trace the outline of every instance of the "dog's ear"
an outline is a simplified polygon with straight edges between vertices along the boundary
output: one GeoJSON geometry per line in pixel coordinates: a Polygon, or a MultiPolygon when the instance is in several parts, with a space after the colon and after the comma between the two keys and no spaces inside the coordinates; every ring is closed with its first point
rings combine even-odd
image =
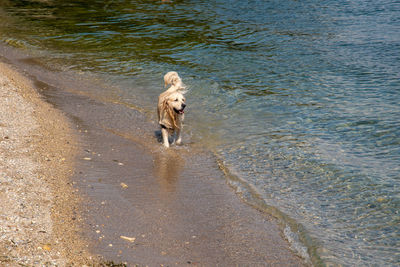
{"type": "Polygon", "coordinates": [[[162,102],[161,107],[162,105],[162,110],[165,111],[169,108],[168,102],[168,98],[166,97],[165,97],[162,102]]]}
{"type": "Polygon", "coordinates": [[[169,98],[167,97],[163,100],[162,105],[162,115],[163,119],[168,119],[172,125],[172,126],[176,128],[181,128],[177,125],[176,118],[176,114],[173,109],[174,108],[170,106],[168,102],[169,98]]]}
{"type": "MultiPolygon", "coordinates": [[[[165,121],[170,122],[169,115],[168,109],[169,111],[168,99],[166,98],[160,103],[159,110],[159,123],[161,124],[165,124],[165,121]]],[[[169,127],[169,125],[165,125],[168,127],[169,127]]]]}
{"type": "Polygon", "coordinates": [[[167,116],[171,114],[171,108],[169,104],[168,103],[168,99],[166,96],[166,99],[165,97],[161,103],[161,114],[163,115],[160,115],[164,118],[169,117],[167,116]]]}

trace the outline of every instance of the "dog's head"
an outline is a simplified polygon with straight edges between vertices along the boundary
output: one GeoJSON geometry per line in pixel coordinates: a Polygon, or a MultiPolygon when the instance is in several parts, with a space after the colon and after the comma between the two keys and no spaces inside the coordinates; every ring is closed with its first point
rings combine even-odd
{"type": "Polygon", "coordinates": [[[182,93],[177,92],[175,92],[171,94],[166,98],[166,103],[168,107],[178,114],[183,114],[184,112],[185,106],[186,108],[185,98],[182,93]]]}

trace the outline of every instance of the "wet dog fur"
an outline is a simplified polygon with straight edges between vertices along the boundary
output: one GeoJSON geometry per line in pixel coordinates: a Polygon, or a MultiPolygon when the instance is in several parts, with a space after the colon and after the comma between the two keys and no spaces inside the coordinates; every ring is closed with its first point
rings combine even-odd
{"type": "Polygon", "coordinates": [[[162,137],[162,141],[165,147],[170,147],[169,139],[169,135],[175,136],[175,143],[179,145],[182,141],[181,134],[183,125],[184,115],[184,110],[186,106],[185,102],[186,100],[184,96],[186,91],[183,83],[177,72],[172,71],[165,74],[164,79],[165,86],[171,85],[166,91],[159,95],[157,108],[158,118],[159,124],[161,128],[162,137]]]}

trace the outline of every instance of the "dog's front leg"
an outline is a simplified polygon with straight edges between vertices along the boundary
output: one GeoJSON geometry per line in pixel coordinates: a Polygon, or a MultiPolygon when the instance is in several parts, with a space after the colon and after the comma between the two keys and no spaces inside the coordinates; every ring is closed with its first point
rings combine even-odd
{"type": "Polygon", "coordinates": [[[168,130],[164,128],[162,128],[161,131],[162,133],[163,143],[165,147],[169,147],[168,132],[168,130]]]}
{"type": "Polygon", "coordinates": [[[176,144],[179,145],[182,143],[181,130],[182,126],[176,130],[176,144]]]}

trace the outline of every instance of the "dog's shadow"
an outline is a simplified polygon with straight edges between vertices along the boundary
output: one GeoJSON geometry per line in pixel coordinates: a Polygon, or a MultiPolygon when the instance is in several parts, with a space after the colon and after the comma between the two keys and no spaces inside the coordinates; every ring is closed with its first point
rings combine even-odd
{"type": "Polygon", "coordinates": [[[163,139],[162,141],[162,135],[161,130],[158,130],[154,132],[154,134],[156,138],[159,143],[162,143],[163,139]]]}
{"type": "MultiPolygon", "coordinates": [[[[154,134],[158,142],[159,143],[163,143],[163,140],[161,130],[158,130],[154,132],[154,134]]],[[[168,140],[170,144],[174,144],[176,139],[175,133],[172,135],[168,135],[168,140]]]]}

